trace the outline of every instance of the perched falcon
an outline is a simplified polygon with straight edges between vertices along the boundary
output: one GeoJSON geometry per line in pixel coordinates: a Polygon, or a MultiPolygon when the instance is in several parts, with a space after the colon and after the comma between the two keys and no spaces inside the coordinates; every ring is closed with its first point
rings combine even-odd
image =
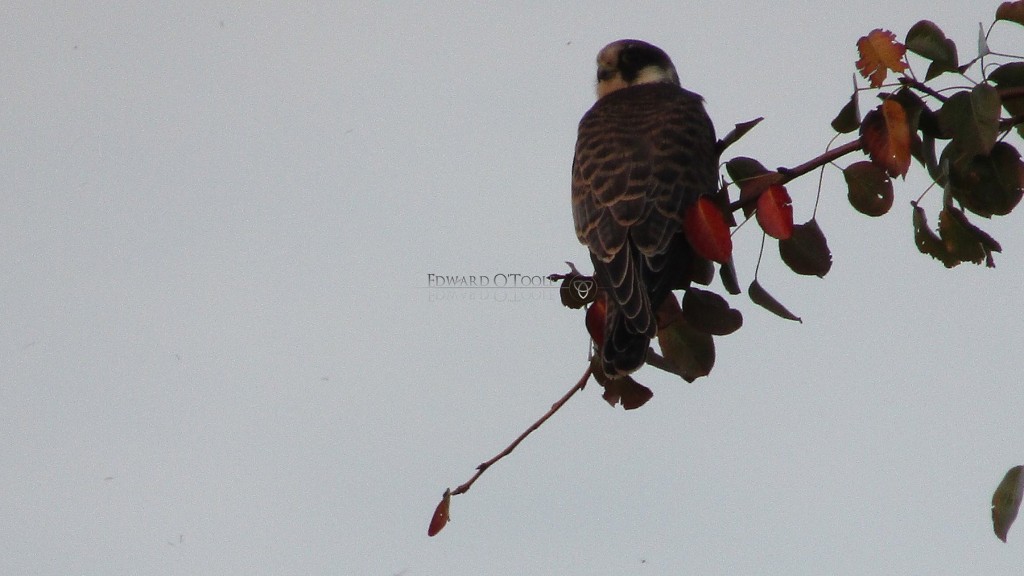
{"type": "Polygon", "coordinates": [[[681,87],[676,70],[665,51],[639,40],[619,40],[603,48],[597,56],[597,101],[580,121],[572,174],[572,209],[578,239],[589,248],[599,289],[605,294],[607,308],[601,354],[605,373],[613,377],[629,374],[644,364],[650,342],[657,332],[656,311],[671,290],[687,287],[693,252],[681,229],[685,211],[702,195],[716,191],[718,174],[715,132],[700,96],[681,87]]]}

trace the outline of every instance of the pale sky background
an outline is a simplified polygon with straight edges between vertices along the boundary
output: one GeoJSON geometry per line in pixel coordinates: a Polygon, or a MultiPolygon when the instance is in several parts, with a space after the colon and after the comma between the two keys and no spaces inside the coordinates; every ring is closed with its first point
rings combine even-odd
{"type": "MultiPolygon", "coordinates": [[[[718,366],[693,385],[651,368],[636,375],[656,396],[634,413],[608,407],[593,384],[464,495],[453,499],[453,522],[435,539],[424,532],[444,487],[458,485],[549,407],[583,373],[588,348],[582,313],[562,308],[554,290],[428,290],[427,274],[546,274],[564,271],[565,259],[591,269],[574,235],[569,204],[569,175],[576,124],[593,100],[594,56],[604,44],[626,36],[646,39],[670,53],[687,87],[704,95],[719,132],[760,115],[767,120],[725,155],[753,155],[769,166],[794,165],[821,153],[832,135],[828,123],[850,95],[857,38],[880,26],[900,36],[919,18],[935,20],[958,44],[963,61],[975,54],[978,22],[991,22],[998,1],[665,3],[552,7],[547,1],[496,9],[465,3],[188,4],[174,8],[106,3],[9,5],[0,24],[0,194],[0,573],[13,575],[206,574],[478,575],[485,574],[1019,574],[1024,562],[1024,527],[1013,528],[1005,545],[992,534],[988,500],[1007,468],[1024,462],[1021,377],[1024,253],[1021,213],[981,225],[1004,244],[995,271],[966,265],[949,272],[913,247],[909,201],[926,188],[916,163],[889,216],[875,221],[852,211],[838,170],[828,170],[818,217],[836,260],[826,279],[796,277],[768,250],[760,282],[805,320],[802,325],[778,319],[741,297],[731,298],[747,321],[739,333],[718,340],[718,366]]],[[[750,283],[760,235],[747,226],[735,238],[741,284],[750,283]]],[[[791,184],[798,221],[810,217],[817,177],[791,184]]],[[[1004,24],[990,41],[994,48],[1022,52],[1024,29],[1004,24]]],[[[938,193],[925,199],[933,219],[938,193]]]]}

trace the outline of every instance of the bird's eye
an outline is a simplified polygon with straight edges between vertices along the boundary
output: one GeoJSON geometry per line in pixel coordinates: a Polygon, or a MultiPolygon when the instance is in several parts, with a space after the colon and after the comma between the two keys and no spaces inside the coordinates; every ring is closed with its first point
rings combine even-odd
{"type": "Polygon", "coordinates": [[[602,67],[598,67],[597,74],[597,78],[598,82],[606,81],[612,79],[615,74],[615,70],[602,67]]]}

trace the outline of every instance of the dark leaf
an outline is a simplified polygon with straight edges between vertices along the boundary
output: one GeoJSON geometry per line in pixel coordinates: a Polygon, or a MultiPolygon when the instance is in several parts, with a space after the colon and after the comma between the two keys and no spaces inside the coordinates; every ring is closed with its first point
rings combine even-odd
{"type": "Polygon", "coordinates": [[[742,315],[739,310],[731,308],[726,300],[716,293],[691,287],[684,293],[682,305],[683,315],[689,325],[695,329],[713,335],[727,335],[733,333],[741,327],[743,322],[742,315]]]}
{"type": "Polygon", "coordinates": [[[616,378],[610,378],[604,373],[600,357],[596,354],[591,360],[592,374],[597,382],[605,389],[602,398],[611,406],[621,405],[626,410],[632,410],[640,407],[653,397],[653,392],[648,388],[637,382],[629,376],[624,376],[616,378]]]}
{"type": "Polygon", "coordinates": [[[1024,0],[1003,2],[997,9],[996,14],[996,20],[1004,20],[1014,22],[1024,26],[1024,0]]]}
{"type": "Polygon", "coordinates": [[[428,528],[428,536],[433,537],[445,527],[449,520],[449,512],[451,493],[450,489],[446,489],[440,502],[435,509],[428,528]]]}
{"type": "Polygon", "coordinates": [[[962,225],[961,221],[952,215],[960,210],[947,206],[939,214],[939,234],[948,253],[959,262],[964,262],[968,261],[981,264],[985,256],[985,252],[980,242],[972,233],[970,229],[962,225]]]}
{"type": "Polygon", "coordinates": [[[657,342],[660,347],[665,361],[663,368],[682,377],[688,383],[702,376],[707,376],[715,365],[715,341],[710,334],[692,328],[679,310],[679,305],[674,296],[658,310],[657,329],[657,342]]]}
{"type": "Polygon", "coordinates": [[[743,211],[745,216],[750,217],[755,208],[754,201],[767,187],[782,182],[782,175],[777,172],[767,170],[759,161],[746,157],[736,157],[726,162],[726,169],[733,182],[740,187],[739,200],[744,203],[743,211]]]}
{"type": "Polygon", "coordinates": [[[1019,153],[1012,145],[1000,141],[992,149],[990,154],[976,156],[968,162],[954,165],[951,169],[949,190],[952,195],[966,209],[980,216],[1007,215],[1016,207],[1024,194],[1024,166],[1019,153]]]}
{"type": "Polygon", "coordinates": [[[802,323],[802,319],[791,312],[767,292],[759,283],[756,278],[747,290],[750,298],[754,303],[779,316],[785,319],[797,321],[802,323]]]}
{"type": "Polygon", "coordinates": [[[835,131],[842,134],[851,133],[857,130],[860,126],[861,118],[858,104],[857,93],[855,92],[847,103],[840,111],[836,117],[832,120],[831,125],[835,131]]]}
{"type": "Polygon", "coordinates": [[[760,117],[753,120],[736,124],[733,130],[728,133],[725,137],[718,141],[717,150],[719,155],[729,146],[733,144],[764,119],[760,117]]]}
{"type": "Polygon", "coordinates": [[[980,154],[984,155],[990,152],[998,137],[1001,100],[996,89],[988,84],[982,83],[975,86],[970,92],[962,91],[952,95],[943,105],[939,112],[940,124],[944,133],[949,135],[967,157],[980,154]]]}
{"type": "Polygon", "coordinates": [[[730,261],[720,266],[720,278],[727,292],[733,295],[739,294],[741,292],[735,266],[733,260],[730,261]]]}
{"type": "Polygon", "coordinates": [[[999,539],[1006,543],[1009,530],[1017,516],[1024,492],[1024,466],[1019,465],[1012,468],[1007,472],[995,491],[992,498],[992,507],[991,511],[994,531],[999,539]]]}
{"type": "Polygon", "coordinates": [[[755,159],[747,157],[734,157],[726,163],[726,168],[727,172],[734,182],[739,183],[745,180],[770,172],[765,166],[755,159]]]}
{"type": "MultiPolygon", "coordinates": [[[[1017,88],[1024,88],[1024,62],[1012,62],[1000,66],[989,75],[989,79],[1002,91],[1017,88]]],[[[1002,98],[1002,105],[1011,116],[1019,116],[1024,115],[1024,94],[1013,97],[1002,98]]],[[[1024,124],[1017,124],[1017,131],[1024,138],[1024,124]]]]}
{"type": "Polygon", "coordinates": [[[942,30],[932,22],[923,20],[914,25],[908,32],[906,38],[906,48],[919,55],[932,61],[926,77],[926,81],[945,72],[955,71],[959,65],[956,46],[954,42],[946,37],[942,30]]]}
{"type": "Polygon", "coordinates": [[[885,171],[870,161],[860,161],[849,166],[842,171],[848,186],[848,198],[852,206],[861,213],[875,217],[883,215],[889,211],[893,203],[894,195],[892,183],[885,171]]]}
{"type": "MultiPolygon", "coordinates": [[[[707,286],[713,281],[715,272],[713,263],[711,261],[696,255],[694,256],[689,269],[689,278],[690,282],[707,286]]],[[[686,286],[680,286],[676,288],[682,288],[686,286]]]]}
{"type": "Polygon", "coordinates": [[[939,214],[939,232],[948,252],[956,258],[964,262],[969,261],[976,264],[981,264],[983,260],[988,267],[995,267],[992,252],[1001,252],[1001,247],[997,241],[989,235],[969,222],[962,211],[951,206],[946,206],[939,214]]]}
{"type": "Polygon", "coordinates": [[[928,225],[926,215],[923,209],[915,202],[911,202],[913,209],[913,222],[915,243],[921,253],[929,255],[940,261],[948,268],[952,268],[960,263],[957,259],[950,254],[942,240],[928,225]]]}
{"type": "Polygon", "coordinates": [[[815,275],[823,278],[831,268],[832,260],[826,239],[815,219],[811,218],[808,222],[794,226],[793,234],[790,238],[779,242],[780,257],[794,272],[804,275],[815,275]]]}

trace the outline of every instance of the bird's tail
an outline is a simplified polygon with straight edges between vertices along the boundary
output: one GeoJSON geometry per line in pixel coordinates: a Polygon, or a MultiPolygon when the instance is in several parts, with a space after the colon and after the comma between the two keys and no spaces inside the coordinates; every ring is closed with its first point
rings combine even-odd
{"type": "Polygon", "coordinates": [[[651,339],[650,335],[635,332],[625,316],[617,305],[610,303],[606,311],[604,341],[601,347],[601,358],[604,371],[610,377],[618,377],[628,375],[641,367],[645,362],[651,339]]]}

